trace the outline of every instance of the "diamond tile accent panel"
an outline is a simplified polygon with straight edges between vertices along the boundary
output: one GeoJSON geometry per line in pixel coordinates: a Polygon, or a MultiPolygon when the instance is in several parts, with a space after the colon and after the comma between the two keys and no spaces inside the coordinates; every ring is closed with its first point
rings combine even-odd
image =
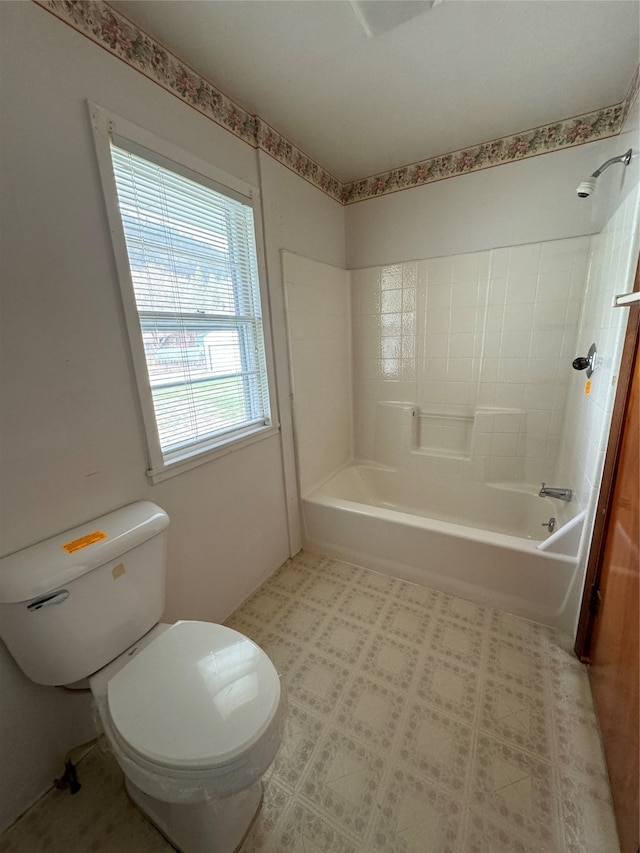
{"type": "Polygon", "coordinates": [[[287,790],[296,789],[299,785],[300,779],[310,762],[312,756],[325,729],[325,725],[321,717],[316,716],[289,699],[287,709],[287,717],[281,746],[271,771],[271,777],[276,776],[282,783],[287,785],[287,790]]]}
{"type": "Polygon", "coordinates": [[[323,653],[329,657],[333,657],[351,666],[355,666],[359,660],[372,635],[371,631],[365,627],[347,620],[339,616],[329,616],[324,624],[324,629],[318,639],[318,644],[322,649],[323,653]]]}
{"type": "Polygon", "coordinates": [[[337,827],[350,833],[362,844],[366,838],[371,820],[374,814],[385,762],[381,755],[337,731],[329,728],[316,754],[314,762],[302,782],[302,793],[305,799],[317,805],[333,820],[337,827]]]}
{"type": "Polygon", "coordinates": [[[383,791],[380,813],[374,825],[369,849],[383,853],[399,851],[407,853],[454,853],[459,849],[462,809],[461,803],[421,778],[398,767],[393,767],[383,791]]]}
{"type": "Polygon", "coordinates": [[[386,636],[393,637],[403,641],[421,645],[425,639],[430,626],[430,616],[425,613],[424,608],[403,602],[391,602],[382,620],[381,627],[386,636]]]}
{"type": "Polygon", "coordinates": [[[464,792],[472,756],[473,732],[471,728],[421,704],[413,703],[409,710],[399,743],[399,759],[422,778],[428,779],[447,791],[460,795],[464,792]]]}
{"type": "Polygon", "coordinates": [[[516,686],[523,688],[535,689],[541,693],[544,691],[545,675],[545,659],[543,653],[534,646],[527,645],[523,642],[512,642],[508,639],[492,632],[489,638],[487,665],[486,670],[488,674],[516,686]]]}
{"type": "Polygon", "coordinates": [[[427,706],[468,724],[472,724],[476,714],[480,679],[477,671],[447,659],[428,654],[422,661],[419,670],[415,693],[427,706]]]}
{"type": "Polygon", "coordinates": [[[554,776],[552,766],[525,753],[479,733],[472,775],[472,803],[478,810],[482,809],[489,817],[508,822],[533,841],[537,838],[552,849],[559,847],[560,841],[558,802],[554,794],[554,776]]]}
{"type": "Polygon", "coordinates": [[[467,836],[462,849],[467,853],[521,853],[555,853],[555,849],[563,849],[550,846],[539,839],[533,841],[524,839],[519,835],[516,827],[511,824],[504,825],[489,819],[482,814],[472,811],[467,821],[467,836]]]}
{"type": "Polygon", "coordinates": [[[287,680],[289,695],[301,705],[316,713],[327,717],[331,715],[339,698],[344,690],[349,674],[349,669],[332,659],[314,652],[307,652],[298,663],[287,680]]]}
{"type": "Polygon", "coordinates": [[[384,593],[372,592],[365,588],[355,588],[348,591],[338,608],[338,612],[347,618],[364,625],[373,625],[378,621],[387,604],[387,600],[384,593]]]}
{"type": "Polygon", "coordinates": [[[336,711],[335,723],[343,731],[357,738],[367,745],[384,750],[391,748],[405,704],[403,695],[395,690],[363,676],[355,676],[350,688],[343,697],[336,711]]]}
{"type": "MultiPolygon", "coordinates": [[[[619,853],[610,792],[586,669],[573,656],[571,638],[525,620],[423,587],[304,551],[284,564],[226,622],[261,644],[282,676],[287,715],[281,748],[265,777],[262,805],[238,853],[619,853]]],[[[52,851],[123,853],[170,853],[171,847],[126,798],[119,769],[110,753],[96,747],[78,766],[82,789],[73,797],[54,788],[0,838],[0,853],[48,853],[52,851]]]]}
{"type": "Polygon", "coordinates": [[[439,618],[435,624],[431,635],[430,650],[435,653],[452,661],[471,667],[478,668],[482,666],[483,662],[485,643],[485,633],[474,626],[457,619],[439,618]]]}
{"type": "Polygon", "coordinates": [[[418,648],[385,636],[381,633],[376,633],[369,645],[368,653],[366,653],[362,664],[362,670],[371,677],[403,691],[408,690],[413,680],[418,660],[418,648]]]}
{"type": "Polygon", "coordinates": [[[324,613],[322,609],[305,601],[298,601],[294,600],[284,608],[280,610],[273,620],[274,627],[281,633],[303,642],[308,642],[314,638],[315,633],[324,619],[324,613]]]}
{"type": "Polygon", "coordinates": [[[242,853],[256,853],[261,850],[267,853],[281,853],[281,851],[296,851],[296,853],[360,853],[361,847],[325,818],[323,813],[316,810],[303,801],[296,800],[291,803],[279,825],[273,833],[268,834],[274,836],[265,842],[264,828],[256,826],[256,832],[251,832],[241,848],[242,853]]]}
{"type": "Polygon", "coordinates": [[[483,696],[481,702],[479,722],[480,729],[518,748],[523,749],[545,759],[550,759],[551,747],[549,737],[550,728],[549,713],[543,698],[535,693],[488,676],[484,683],[483,696]]]}

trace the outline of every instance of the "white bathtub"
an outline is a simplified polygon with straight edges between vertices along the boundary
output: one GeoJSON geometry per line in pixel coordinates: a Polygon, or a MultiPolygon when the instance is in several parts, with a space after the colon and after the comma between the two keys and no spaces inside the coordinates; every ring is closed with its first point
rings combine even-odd
{"type": "Polygon", "coordinates": [[[343,469],[302,499],[306,549],[477,601],[562,630],[571,630],[573,616],[567,613],[568,595],[575,580],[578,549],[583,513],[571,519],[550,537],[543,525],[552,516],[562,520],[571,506],[551,498],[539,498],[533,488],[502,484],[466,483],[434,477],[415,477],[390,469],[356,464],[343,469]]]}

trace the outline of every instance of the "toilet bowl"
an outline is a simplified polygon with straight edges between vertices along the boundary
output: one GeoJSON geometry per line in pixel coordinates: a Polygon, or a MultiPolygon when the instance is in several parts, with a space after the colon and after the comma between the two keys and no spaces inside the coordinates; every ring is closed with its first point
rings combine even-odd
{"type": "Polygon", "coordinates": [[[280,679],[268,656],[251,640],[226,626],[200,621],[158,622],[164,608],[167,514],[154,504],[142,501],[0,560],[0,634],[23,671],[35,682],[46,685],[67,684],[87,678],[94,697],[99,726],[125,777],[125,787],[131,799],[176,848],[184,853],[233,853],[245,836],[260,805],[262,794],[261,778],[273,762],[281,739],[284,714],[280,679]]]}
{"type": "Polygon", "coordinates": [[[176,847],[195,853],[235,849],[242,839],[260,802],[262,790],[259,780],[272,763],[280,742],[283,716],[279,676],[268,657],[255,643],[232,629],[212,623],[182,621],[173,625],[159,624],[123,654],[89,678],[102,729],[114,755],[123,770],[129,796],[176,847]]]}

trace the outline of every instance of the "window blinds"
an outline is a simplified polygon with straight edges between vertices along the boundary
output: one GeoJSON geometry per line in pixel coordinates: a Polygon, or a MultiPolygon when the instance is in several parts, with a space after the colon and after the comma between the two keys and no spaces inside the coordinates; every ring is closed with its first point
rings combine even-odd
{"type": "Polygon", "coordinates": [[[190,178],[112,143],[111,151],[115,180],[160,444],[165,462],[188,448],[207,448],[214,440],[268,422],[270,416],[252,207],[240,200],[190,178]]]}

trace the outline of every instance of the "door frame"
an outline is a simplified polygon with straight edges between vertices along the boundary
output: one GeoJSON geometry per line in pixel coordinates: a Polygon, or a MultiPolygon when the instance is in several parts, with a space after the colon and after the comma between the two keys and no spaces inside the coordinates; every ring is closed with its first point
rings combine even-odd
{"type": "MultiPolygon", "coordinates": [[[[638,349],[640,333],[640,304],[634,304],[628,307],[630,312],[618,375],[617,387],[593,531],[591,541],[574,650],[579,659],[589,664],[594,625],[597,613],[592,606],[594,591],[599,589],[601,579],[605,544],[610,519],[613,488],[619,460],[622,434],[630,394],[632,373],[634,361],[638,356],[638,349]]],[[[635,273],[634,291],[640,291],[640,256],[635,273]]]]}

